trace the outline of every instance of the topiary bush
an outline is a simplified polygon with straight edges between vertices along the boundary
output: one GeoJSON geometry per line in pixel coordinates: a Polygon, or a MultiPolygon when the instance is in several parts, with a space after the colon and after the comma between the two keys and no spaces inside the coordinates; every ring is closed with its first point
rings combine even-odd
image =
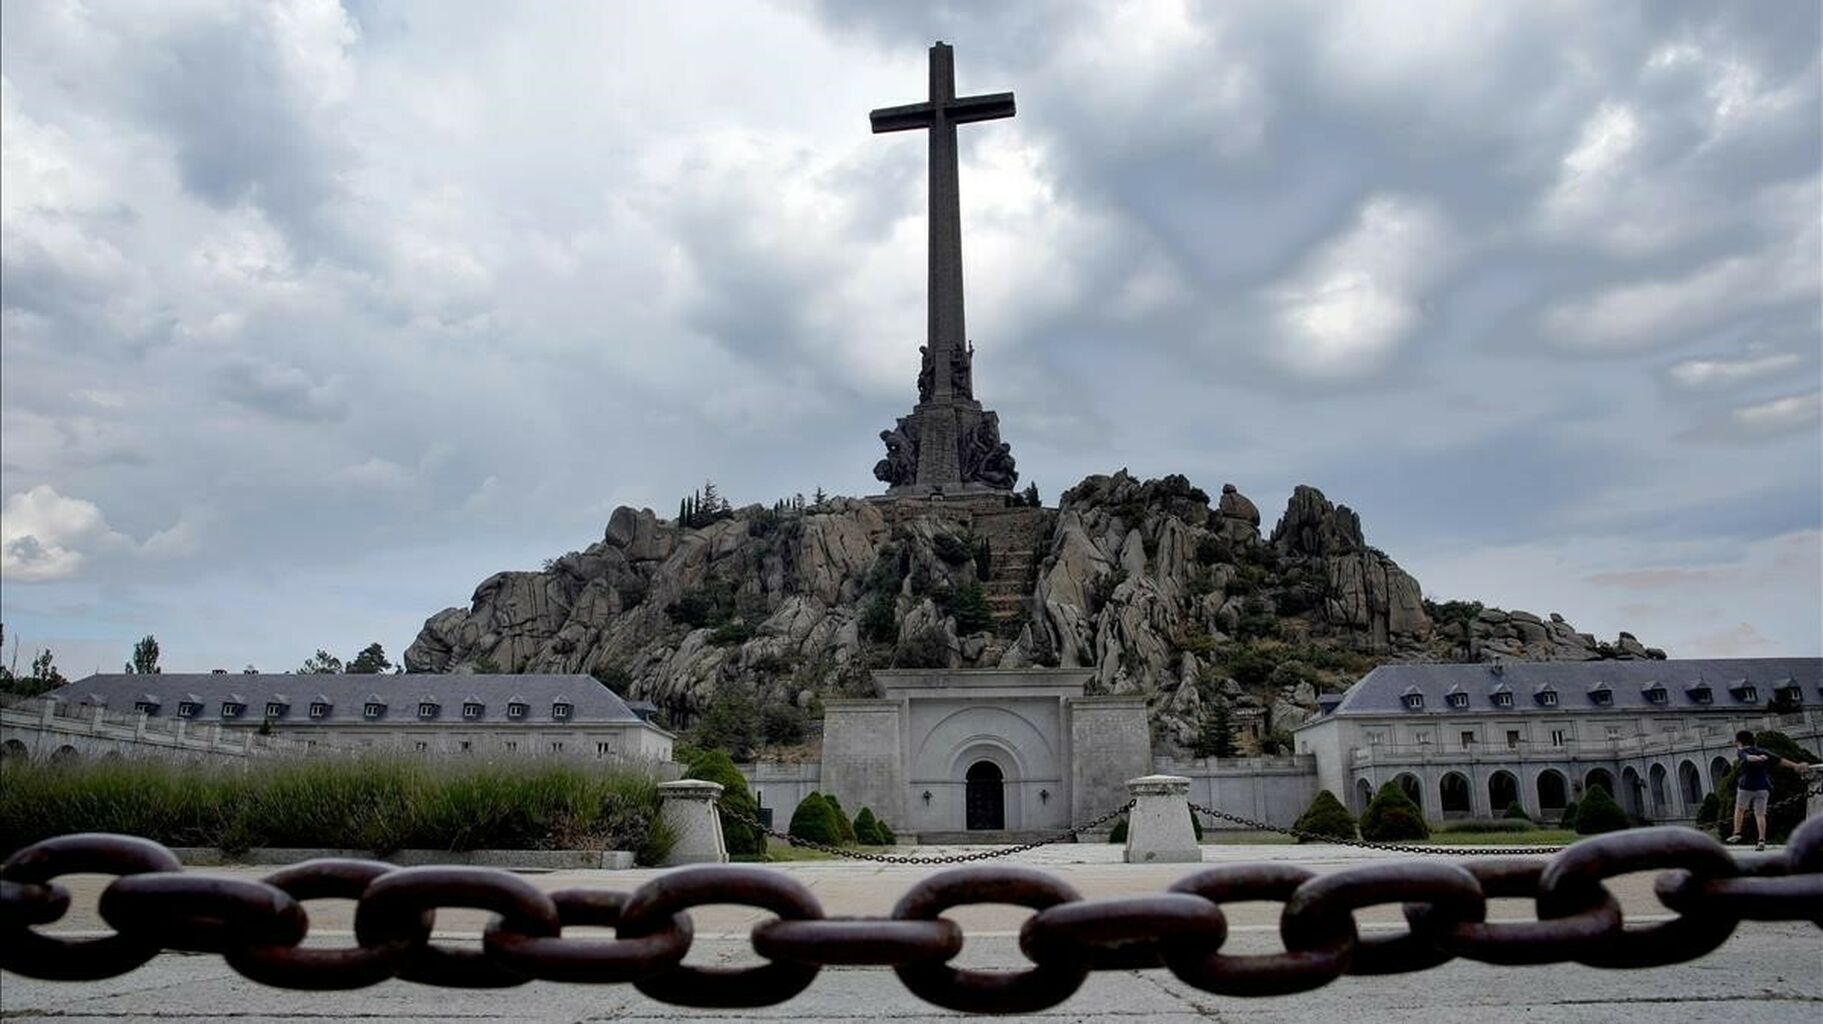
{"type": "Polygon", "coordinates": [[[1628,829],[1629,825],[1628,816],[1602,785],[1592,784],[1587,787],[1584,797],[1578,806],[1574,828],[1579,835],[1592,835],[1628,829]]]}
{"type": "Polygon", "coordinates": [[[897,846],[897,835],[885,820],[876,818],[876,828],[881,840],[881,845],[888,846],[897,846]]]}
{"type": "MultiPolygon", "coordinates": [[[[1337,839],[1352,840],[1357,835],[1354,818],[1331,792],[1325,789],[1319,791],[1306,810],[1295,823],[1294,827],[1299,830],[1337,839]]],[[[1314,841],[1300,835],[1298,843],[1314,841]]]]}
{"type": "Polygon", "coordinates": [[[1519,802],[1515,800],[1508,804],[1502,816],[1504,818],[1524,821],[1530,824],[1532,820],[1519,802]]]}
{"type": "Polygon", "coordinates": [[[1571,799],[1564,808],[1560,820],[1560,827],[1566,829],[1574,829],[1579,809],[1579,803],[1571,799]]]}
{"type": "Polygon", "coordinates": [[[864,806],[854,819],[853,828],[857,842],[861,845],[872,846],[878,846],[885,845],[883,838],[879,831],[878,823],[870,808],[864,806]]]}
{"type": "Polygon", "coordinates": [[[1360,820],[1360,833],[1363,839],[1377,842],[1429,839],[1429,829],[1418,806],[1407,795],[1394,778],[1384,783],[1370,801],[1360,820]]]}
{"type": "Polygon", "coordinates": [[[857,835],[850,819],[834,794],[823,794],[823,799],[831,810],[837,827],[841,843],[857,843],[857,835]]]}
{"type": "Polygon", "coordinates": [[[759,808],[744,779],[725,750],[717,749],[696,749],[689,752],[685,777],[718,783],[724,787],[717,803],[725,844],[730,856],[762,856],[766,850],[764,836],[754,827],[734,817],[736,813],[759,820],[759,808]]]}
{"type": "Polygon", "coordinates": [[[813,791],[802,800],[792,814],[787,834],[799,839],[829,845],[837,845],[840,841],[840,831],[836,814],[822,795],[813,791]]]}

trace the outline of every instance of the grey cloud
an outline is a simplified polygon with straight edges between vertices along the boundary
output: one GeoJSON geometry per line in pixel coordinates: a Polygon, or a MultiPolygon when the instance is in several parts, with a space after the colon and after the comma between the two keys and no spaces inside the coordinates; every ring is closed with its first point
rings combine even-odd
{"type": "Polygon", "coordinates": [[[332,421],[344,418],[349,412],[343,386],[337,381],[318,382],[298,368],[248,361],[237,361],[223,367],[216,376],[216,392],[223,398],[262,414],[301,421],[332,421]]]}

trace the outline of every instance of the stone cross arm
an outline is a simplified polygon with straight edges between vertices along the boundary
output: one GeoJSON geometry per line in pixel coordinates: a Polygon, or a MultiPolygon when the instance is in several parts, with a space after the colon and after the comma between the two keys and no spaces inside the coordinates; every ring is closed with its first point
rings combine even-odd
{"type": "MultiPolygon", "coordinates": [[[[941,104],[943,119],[953,125],[1015,116],[1016,110],[1012,92],[946,99],[941,104]]],[[[935,125],[938,104],[928,101],[907,105],[877,109],[869,113],[873,134],[927,128],[935,125]]]]}

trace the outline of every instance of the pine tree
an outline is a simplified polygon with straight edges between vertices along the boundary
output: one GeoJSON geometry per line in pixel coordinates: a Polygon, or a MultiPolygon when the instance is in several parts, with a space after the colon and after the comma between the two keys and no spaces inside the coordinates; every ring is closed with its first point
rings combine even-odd
{"type": "Polygon", "coordinates": [[[1233,734],[1232,715],[1227,700],[1218,699],[1213,702],[1211,709],[1204,716],[1198,734],[1192,747],[1193,756],[1200,758],[1230,758],[1236,756],[1236,747],[1233,734]]]}
{"type": "Polygon", "coordinates": [[[828,496],[824,489],[819,485],[815,489],[812,499],[812,506],[821,506],[828,500],[828,496]]]}

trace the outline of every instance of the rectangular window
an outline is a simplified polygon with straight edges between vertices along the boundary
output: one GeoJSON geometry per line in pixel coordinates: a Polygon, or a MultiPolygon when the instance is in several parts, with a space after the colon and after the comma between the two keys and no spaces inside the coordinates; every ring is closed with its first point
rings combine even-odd
{"type": "Polygon", "coordinates": [[[507,713],[509,719],[518,719],[523,718],[527,710],[527,706],[523,704],[514,703],[508,705],[507,713]]]}
{"type": "Polygon", "coordinates": [[[1546,691],[1539,694],[1540,702],[1542,706],[1555,706],[1558,702],[1558,698],[1556,693],[1552,691],[1546,691]]]}
{"type": "Polygon", "coordinates": [[[518,742],[513,740],[505,741],[505,749],[509,752],[515,752],[518,748],[518,742]]]}
{"type": "Polygon", "coordinates": [[[1460,733],[1460,742],[1462,750],[1467,750],[1471,748],[1475,741],[1475,734],[1471,731],[1464,731],[1460,733]]]}
{"type": "Polygon", "coordinates": [[[243,710],[243,706],[238,704],[228,703],[221,704],[221,717],[225,719],[235,719],[240,717],[243,710]]]}
{"type": "Polygon", "coordinates": [[[1605,726],[1606,738],[1611,741],[1620,740],[1622,733],[1621,727],[1614,725],[1605,726]]]}
{"type": "Polygon", "coordinates": [[[439,709],[439,705],[433,702],[421,702],[418,708],[418,716],[422,719],[433,719],[438,716],[439,709]]]}
{"type": "Polygon", "coordinates": [[[1504,707],[1511,707],[1513,703],[1513,695],[1509,692],[1503,692],[1495,694],[1495,702],[1497,706],[1504,707]]]}
{"type": "Polygon", "coordinates": [[[200,710],[200,703],[186,702],[179,703],[178,710],[179,716],[187,718],[196,716],[200,710]]]}
{"type": "Polygon", "coordinates": [[[1381,745],[1384,741],[1384,733],[1380,731],[1370,730],[1365,733],[1365,740],[1370,745],[1381,745]]]}
{"type": "Polygon", "coordinates": [[[571,705],[562,703],[553,704],[552,714],[554,719],[565,720],[570,717],[571,709],[571,705]]]}
{"type": "Polygon", "coordinates": [[[463,711],[463,717],[467,719],[474,719],[480,717],[482,705],[474,703],[465,703],[463,711]]]}
{"type": "Polygon", "coordinates": [[[305,742],[307,751],[309,749],[314,749],[317,745],[317,741],[313,739],[307,739],[305,742]]]}
{"type": "Polygon", "coordinates": [[[1427,730],[1421,730],[1414,733],[1414,739],[1417,744],[1423,745],[1431,743],[1431,733],[1427,730]]]}
{"type": "Polygon", "coordinates": [[[1508,730],[1506,733],[1506,745],[1509,750],[1515,750],[1519,747],[1521,736],[1520,731],[1516,730],[1508,730]]]}
{"type": "Polygon", "coordinates": [[[136,712],[154,716],[158,711],[159,705],[155,703],[146,701],[141,701],[135,703],[135,708],[136,712]]]}
{"type": "Polygon", "coordinates": [[[606,742],[596,742],[597,756],[604,756],[611,752],[612,747],[610,743],[606,742]]]}
{"type": "Polygon", "coordinates": [[[551,752],[558,753],[563,752],[564,746],[563,741],[552,741],[550,745],[551,752]]]}
{"type": "Polygon", "coordinates": [[[462,740],[459,748],[461,752],[470,752],[472,748],[472,741],[462,740]]]}
{"type": "Polygon", "coordinates": [[[381,717],[385,709],[385,704],[371,702],[364,705],[364,717],[370,719],[375,719],[381,717]]]}
{"type": "Polygon", "coordinates": [[[414,744],[414,750],[421,752],[426,751],[428,746],[427,741],[416,741],[414,744]]]}
{"type": "Polygon", "coordinates": [[[1566,745],[1567,735],[1567,730],[1561,729],[1553,729],[1551,732],[1551,743],[1553,747],[1562,747],[1566,745]]]}
{"type": "Polygon", "coordinates": [[[288,705],[276,702],[267,702],[265,710],[265,716],[269,718],[275,718],[282,717],[286,712],[288,705]]]}
{"type": "Polygon", "coordinates": [[[326,717],[330,707],[327,703],[317,702],[311,704],[309,711],[309,717],[316,719],[320,719],[326,717]]]}

